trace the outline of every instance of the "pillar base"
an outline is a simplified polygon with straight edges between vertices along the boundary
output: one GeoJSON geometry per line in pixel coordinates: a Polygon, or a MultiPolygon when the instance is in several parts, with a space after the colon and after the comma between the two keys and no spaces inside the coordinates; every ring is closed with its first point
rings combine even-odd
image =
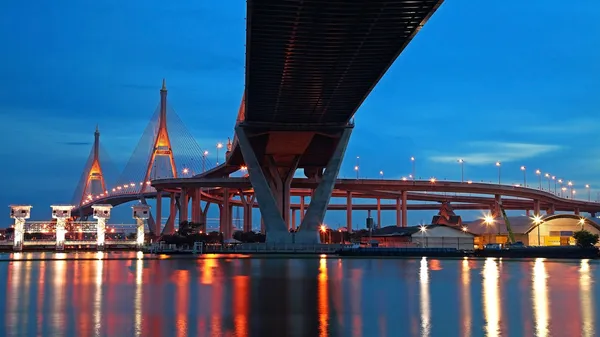
{"type": "Polygon", "coordinates": [[[287,231],[283,231],[269,230],[266,235],[265,243],[285,244],[289,244],[293,243],[293,238],[292,234],[287,231]]]}
{"type": "Polygon", "coordinates": [[[305,231],[299,231],[297,232],[292,234],[293,236],[293,243],[298,244],[320,244],[320,235],[318,231],[311,232],[305,231]]]}

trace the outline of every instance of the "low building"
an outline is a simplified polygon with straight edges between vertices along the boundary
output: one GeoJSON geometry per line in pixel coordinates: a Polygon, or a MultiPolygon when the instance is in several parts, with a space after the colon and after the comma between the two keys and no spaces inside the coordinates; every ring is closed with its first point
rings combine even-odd
{"type": "MultiPolygon", "coordinates": [[[[583,229],[587,230],[595,234],[600,234],[600,225],[597,218],[586,218],[572,214],[554,214],[541,216],[539,226],[534,219],[526,216],[509,217],[510,226],[516,241],[522,241],[525,245],[536,246],[550,246],[575,245],[575,241],[572,236],[574,232],[583,229]]],[[[468,231],[476,234],[475,245],[479,248],[488,243],[495,243],[504,244],[509,241],[509,236],[508,229],[504,220],[496,218],[493,222],[488,224],[483,219],[471,222],[466,225],[468,231]]]]}
{"type": "Polygon", "coordinates": [[[416,247],[439,248],[452,248],[470,250],[474,248],[474,243],[475,235],[464,230],[454,226],[438,225],[428,225],[424,226],[401,227],[390,226],[374,231],[370,237],[364,237],[360,242],[366,244],[372,241],[376,241],[380,247],[416,247]]]}

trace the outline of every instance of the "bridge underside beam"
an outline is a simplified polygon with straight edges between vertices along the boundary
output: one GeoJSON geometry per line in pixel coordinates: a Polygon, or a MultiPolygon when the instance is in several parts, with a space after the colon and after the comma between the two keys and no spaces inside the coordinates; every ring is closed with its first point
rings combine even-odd
{"type": "MultiPolygon", "coordinates": [[[[295,236],[289,233],[290,193],[291,182],[298,165],[310,144],[311,138],[301,133],[298,138],[291,134],[286,137],[294,146],[282,146],[279,141],[251,141],[251,136],[260,137],[264,135],[254,135],[251,127],[238,125],[236,131],[240,147],[256,197],[266,229],[268,242],[285,243],[295,242],[300,243],[319,243],[318,226],[323,220],[350,136],[352,128],[348,127],[335,128],[335,137],[338,141],[332,156],[327,162],[325,174],[319,174],[324,168],[313,168],[313,177],[320,181],[302,226],[295,236]]],[[[275,131],[273,136],[266,136],[276,139],[283,139],[281,133],[275,131]]]]}

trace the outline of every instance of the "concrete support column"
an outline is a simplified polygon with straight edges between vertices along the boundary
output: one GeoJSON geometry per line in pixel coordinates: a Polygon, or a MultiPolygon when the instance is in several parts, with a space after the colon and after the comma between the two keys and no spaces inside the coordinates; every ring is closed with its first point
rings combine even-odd
{"type": "Polygon", "coordinates": [[[249,178],[254,189],[262,217],[268,229],[267,241],[285,243],[292,241],[287,228],[286,221],[289,211],[289,184],[296,168],[297,163],[282,174],[276,174],[277,168],[269,162],[269,172],[264,172],[260,162],[257,158],[245,128],[239,125],[235,128],[241,152],[248,169],[249,178]],[[269,173],[269,178],[264,174],[269,173]],[[277,196],[272,193],[276,192],[277,196]],[[285,208],[285,212],[281,211],[285,208]]]}
{"type": "Polygon", "coordinates": [[[296,229],[296,211],[297,210],[293,209],[290,211],[292,212],[291,219],[291,228],[294,232],[296,229]]]}
{"type": "Polygon", "coordinates": [[[345,128],[341,133],[338,143],[326,167],[320,182],[315,190],[305,217],[302,222],[299,230],[297,234],[302,234],[295,236],[296,242],[309,243],[320,243],[320,236],[318,230],[324,219],[325,215],[335,184],[350,137],[352,128],[345,128]]]}
{"type": "Polygon", "coordinates": [[[401,198],[396,198],[396,226],[398,227],[403,226],[403,223],[402,208],[403,203],[401,202],[401,198]]]}
{"type": "Polygon", "coordinates": [[[596,218],[596,212],[590,212],[590,217],[595,218],[596,218]]]}
{"type": "Polygon", "coordinates": [[[495,201],[492,210],[493,214],[492,212],[493,217],[500,217],[501,215],[500,205],[501,203],[501,195],[497,194],[494,197],[495,201]]]}
{"type": "Polygon", "coordinates": [[[157,189],[156,194],[156,214],[155,227],[153,231],[155,236],[160,236],[160,235],[162,228],[162,191],[157,189]]]}
{"type": "Polygon", "coordinates": [[[347,194],[347,210],[346,208],[347,214],[346,213],[347,221],[347,228],[348,232],[352,232],[352,225],[353,227],[352,220],[352,192],[348,191],[347,194]]]}
{"type": "Polygon", "coordinates": [[[377,198],[377,228],[380,229],[381,227],[381,198],[377,198]]]}
{"type": "Polygon", "coordinates": [[[260,231],[262,234],[266,234],[266,229],[264,221],[264,219],[261,214],[260,223],[260,231]]]}
{"type": "Polygon", "coordinates": [[[228,189],[223,189],[223,203],[220,207],[219,227],[219,231],[223,234],[224,238],[227,239],[229,234],[231,225],[230,222],[230,198],[228,189]]]}
{"type": "Polygon", "coordinates": [[[402,202],[402,227],[407,227],[407,219],[408,221],[407,214],[407,191],[403,191],[401,192],[402,202]]]}
{"type": "Polygon", "coordinates": [[[164,234],[171,235],[175,232],[175,224],[177,213],[177,207],[175,193],[170,193],[169,204],[169,216],[166,224],[164,230],[164,234]]]}
{"type": "Polygon", "coordinates": [[[554,215],[555,213],[555,206],[554,204],[550,204],[546,211],[546,214],[549,215],[554,215]]]}
{"type": "Polygon", "coordinates": [[[540,208],[540,201],[538,200],[534,200],[534,216],[541,216],[540,208]]]}
{"type": "Polygon", "coordinates": [[[526,216],[529,217],[530,217],[530,211],[528,208],[526,211],[526,216]]]}
{"type": "Polygon", "coordinates": [[[211,204],[210,202],[207,202],[202,210],[201,205],[198,205],[199,209],[199,218],[197,222],[201,224],[201,230],[206,233],[207,231],[207,213],[209,208],[211,204]]]}
{"type": "Polygon", "coordinates": [[[189,196],[186,189],[182,188],[181,192],[180,201],[181,204],[180,209],[180,215],[179,222],[188,221],[189,198],[189,196]]]}
{"type": "Polygon", "coordinates": [[[137,226],[136,241],[136,245],[138,249],[143,247],[145,240],[145,232],[144,228],[145,224],[145,221],[149,219],[150,215],[150,207],[147,205],[142,204],[138,205],[132,206],[133,210],[133,217],[136,221],[137,226]]]}
{"type": "Polygon", "coordinates": [[[23,246],[24,238],[24,228],[26,220],[30,218],[30,214],[32,206],[30,205],[10,205],[10,217],[14,219],[13,247],[13,250],[17,251],[21,251],[23,246]]]}
{"type": "Polygon", "coordinates": [[[304,218],[305,212],[305,198],[306,197],[302,196],[300,198],[300,222],[302,222],[304,218]]]}
{"type": "Polygon", "coordinates": [[[255,194],[248,195],[244,195],[240,189],[240,198],[242,202],[244,214],[243,222],[243,230],[244,232],[248,232],[252,231],[252,212],[255,198],[255,194]]]}
{"type": "Polygon", "coordinates": [[[580,215],[580,209],[579,208],[575,208],[574,210],[574,214],[578,216],[580,215]]]}

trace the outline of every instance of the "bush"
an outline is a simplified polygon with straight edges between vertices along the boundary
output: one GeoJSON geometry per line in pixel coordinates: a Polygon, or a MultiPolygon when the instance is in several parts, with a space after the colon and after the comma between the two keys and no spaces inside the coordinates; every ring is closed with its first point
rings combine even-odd
{"type": "Polygon", "coordinates": [[[599,239],[599,235],[598,234],[594,234],[588,231],[584,230],[580,230],[573,233],[573,236],[576,241],[577,246],[584,248],[589,248],[594,246],[598,243],[599,239]]]}

